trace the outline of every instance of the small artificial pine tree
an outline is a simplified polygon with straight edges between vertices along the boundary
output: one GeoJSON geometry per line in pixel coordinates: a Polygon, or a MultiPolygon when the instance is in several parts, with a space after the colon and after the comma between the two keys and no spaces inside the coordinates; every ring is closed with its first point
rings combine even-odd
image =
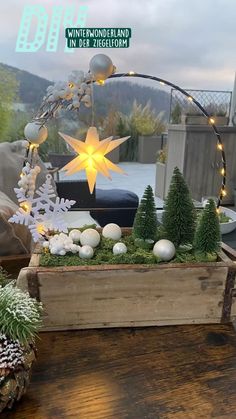
{"type": "Polygon", "coordinates": [[[149,184],[145,190],[139,206],[136,214],[133,226],[133,236],[138,239],[146,240],[148,239],[155,240],[156,238],[158,224],[156,211],[153,191],[151,186],[149,184]]]}
{"type": "Polygon", "coordinates": [[[167,198],[165,202],[162,222],[166,238],[173,242],[176,247],[187,244],[192,244],[194,239],[196,216],[196,212],[186,183],[180,170],[176,167],[174,170],[167,198]]]}
{"type": "Polygon", "coordinates": [[[195,236],[194,245],[195,250],[202,253],[213,253],[220,249],[220,240],[221,239],[220,232],[220,227],[219,218],[216,209],[215,203],[213,199],[210,199],[206,205],[201,215],[197,228],[195,236]]]}

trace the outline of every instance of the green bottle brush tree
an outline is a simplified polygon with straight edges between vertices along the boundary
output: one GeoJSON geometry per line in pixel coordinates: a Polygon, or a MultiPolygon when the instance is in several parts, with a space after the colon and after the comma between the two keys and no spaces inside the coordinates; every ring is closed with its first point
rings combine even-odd
{"type": "Polygon", "coordinates": [[[163,229],[165,233],[165,238],[173,242],[177,248],[181,245],[192,244],[194,238],[196,219],[196,211],[193,204],[188,187],[180,170],[176,167],[174,170],[168,194],[164,206],[164,211],[162,219],[163,229]]]}
{"type": "Polygon", "coordinates": [[[134,238],[142,240],[151,240],[156,241],[158,223],[157,218],[154,196],[153,191],[150,185],[148,185],[145,190],[136,214],[133,226],[133,234],[134,238]]]}
{"type": "Polygon", "coordinates": [[[194,243],[194,247],[197,252],[204,253],[208,253],[208,254],[217,252],[220,248],[220,242],[221,238],[220,231],[220,226],[219,217],[217,213],[215,203],[213,199],[210,199],[206,205],[200,217],[196,231],[194,243]]]}

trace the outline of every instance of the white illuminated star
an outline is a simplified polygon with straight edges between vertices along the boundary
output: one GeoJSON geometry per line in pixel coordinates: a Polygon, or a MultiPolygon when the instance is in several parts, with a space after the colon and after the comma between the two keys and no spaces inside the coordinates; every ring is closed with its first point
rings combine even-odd
{"type": "Polygon", "coordinates": [[[109,170],[124,174],[124,171],[118,166],[113,163],[108,159],[105,156],[129,138],[129,136],[118,139],[112,140],[113,136],[100,141],[96,127],[90,127],[88,130],[85,141],[81,141],[65,134],[59,133],[62,138],[79,154],[60,170],[66,170],[66,175],[71,175],[81,170],[85,169],[89,187],[90,193],[93,192],[96,181],[97,174],[100,173],[111,179],[109,170]]]}

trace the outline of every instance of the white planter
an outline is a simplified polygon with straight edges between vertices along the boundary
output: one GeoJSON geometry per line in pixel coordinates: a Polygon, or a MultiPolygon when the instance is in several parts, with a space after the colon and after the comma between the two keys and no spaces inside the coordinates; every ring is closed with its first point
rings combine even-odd
{"type": "Polygon", "coordinates": [[[236,212],[226,207],[220,207],[220,211],[226,213],[224,214],[232,219],[233,220],[225,223],[220,223],[220,227],[221,233],[222,235],[230,233],[236,228],[236,212]]]}

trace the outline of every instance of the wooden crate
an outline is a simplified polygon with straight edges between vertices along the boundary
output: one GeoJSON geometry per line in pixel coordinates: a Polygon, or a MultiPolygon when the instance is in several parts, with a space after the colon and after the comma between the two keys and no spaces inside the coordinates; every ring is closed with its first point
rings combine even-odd
{"type": "Polygon", "coordinates": [[[153,326],[199,323],[216,323],[232,321],[236,316],[236,307],[234,293],[236,252],[224,244],[219,255],[220,261],[212,263],[148,265],[115,265],[64,267],[39,267],[39,254],[33,254],[29,267],[22,269],[17,280],[17,285],[22,289],[28,290],[31,296],[35,297],[44,304],[43,330],[62,330],[116,327],[153,326]]]}

